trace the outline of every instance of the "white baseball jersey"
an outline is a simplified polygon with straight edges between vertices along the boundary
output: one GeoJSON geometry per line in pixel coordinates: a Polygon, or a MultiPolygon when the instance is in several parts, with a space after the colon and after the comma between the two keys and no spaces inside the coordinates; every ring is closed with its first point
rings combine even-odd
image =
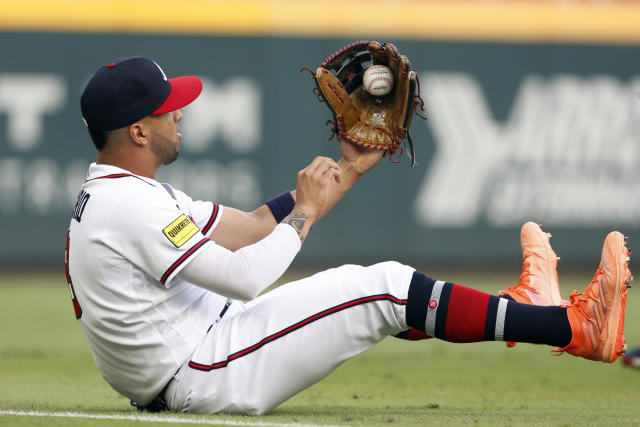
{"type": "Polygon", "coordinates": [[[73,214],[67,240],[67,275],[76,313],[88,340],[95,360],[105,380],[118,392],[141,404],[145,404],[158,394],[181,365],[187,361],[223,308],[227,298],[176,278],[177,273],[211,242],[208,237],[218,224],[224,207],[210,202],[194,201],[183,193],[149,178],[138,176],[117,167],[95,163],[90,165],[87,178],[81,189],[73,214]]]}

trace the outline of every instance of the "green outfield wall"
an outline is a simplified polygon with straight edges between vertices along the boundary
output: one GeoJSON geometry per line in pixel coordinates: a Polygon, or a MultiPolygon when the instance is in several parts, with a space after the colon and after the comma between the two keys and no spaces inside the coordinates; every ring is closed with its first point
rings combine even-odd
{"type": "MultiPolygon", "coordinates": [[[[519,260],[519,227],[527,220],[540,221],[554,236],[554,247],[565,260],[578,262],[596,260],[606,231],[616,228],[630,235],[632,245],[640,227],[640,46],[632,44],[410,40],[401,38],[392,40],[411,60],[419,75],[429,120],[414,119],[412,129],[419,165],[412,169],[405,157],[398,165],[385,160],[365,178],[313,230],[300,255],[300,262],[350,261],[371,262],[391,258],[409,262],[485,262],[513,265],[519,260]]],[[[298,72],[302,66],[316,67],[323,58],[354,39],[257,36],[0,32],[0,221],[4,245],[0,245],[0,265],[50,265],[63,260],[65,235],[80,183],[95,154],[79,111],[79,98],[83,85],[96,68],[119,56],[142,55],[155,59],[169,76],[193,74],[203,79],[205,87],[200,99],[184,110],[182,151],[179,160],[162,170],[158,177],[196,197],[244,209],[253,209],[275,194],[294,187],[296,173],[317,155],[340,156],[325,124],[331,115],[312,93],[314,84],[309,74],[298,72]]]]}

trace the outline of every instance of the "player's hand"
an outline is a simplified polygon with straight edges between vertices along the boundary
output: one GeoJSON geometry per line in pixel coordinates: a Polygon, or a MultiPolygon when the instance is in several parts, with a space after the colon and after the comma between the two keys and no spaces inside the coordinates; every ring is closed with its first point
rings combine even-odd
{"type": "Polygon", "coordinates": [[[369,148],[354,144],[341,137],[338,137],[343,158],[349,165],[360,177],[376,166],[384,154],[384,150],[373,148],[369,148]]]}
{"type": "Polygon", "coordinates": [[[341,171],[339,166],[333,159],[318,156],[306,167],[297,173],[296,197],[296,204],[293,210],[303,210],[313,221],[319,213],[323,211],[327,202],[330,192],[331,185],[335,182],[340,182],[341,176],[341,171]]]}

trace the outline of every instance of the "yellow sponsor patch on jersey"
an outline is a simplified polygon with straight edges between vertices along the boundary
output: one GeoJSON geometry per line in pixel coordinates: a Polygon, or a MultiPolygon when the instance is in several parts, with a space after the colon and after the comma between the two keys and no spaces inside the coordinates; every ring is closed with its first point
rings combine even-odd
{"type": "Polygon", "coordinates": [[[170,240],[173,245],[179,248],[199,231],[199,229],[196,224],[192,222],[190,218],[183,214],[166,227],[163,230],[164,235],[170,240]]]}

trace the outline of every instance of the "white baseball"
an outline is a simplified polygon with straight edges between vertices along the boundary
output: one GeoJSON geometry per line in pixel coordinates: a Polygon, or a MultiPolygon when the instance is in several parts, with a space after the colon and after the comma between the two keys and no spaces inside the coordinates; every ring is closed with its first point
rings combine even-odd
{"type": "Polygon", "coordinates": [[[375,96],[382,96],[388,94],[391,90],[393,86],[393,75],[391,70],[389,67],[382,65],[373,65],[366,69],[363,78],[363,85],[367,92],[375,96]]]}

